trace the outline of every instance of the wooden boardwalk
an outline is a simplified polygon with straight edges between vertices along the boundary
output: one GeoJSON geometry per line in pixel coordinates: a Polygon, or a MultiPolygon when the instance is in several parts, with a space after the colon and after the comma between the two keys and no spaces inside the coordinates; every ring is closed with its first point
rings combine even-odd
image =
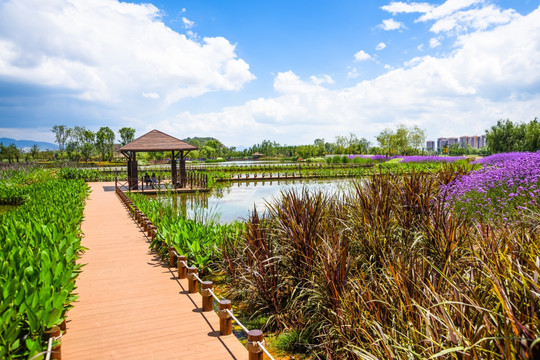
{"type": "Polygon", "coordinates": [[[106,359],[246,359],[249,353],[234,335],[221,336],[219,332],[219,318],[215,312],[201,312],[201,294],[188,294],[187,280],[177,280],[176,272],[149,251],[147,239],[123,206],[114,191],[114,183],[91,183],[92,192],[86,204],[82,229],[85,235],[81,244],[89,249],[83,255],[80,262],[86,264],[77,280],[77,292],[80,297],[68,313],[67,332],[62,339],[62,356],[63,360],[106,359]]]}

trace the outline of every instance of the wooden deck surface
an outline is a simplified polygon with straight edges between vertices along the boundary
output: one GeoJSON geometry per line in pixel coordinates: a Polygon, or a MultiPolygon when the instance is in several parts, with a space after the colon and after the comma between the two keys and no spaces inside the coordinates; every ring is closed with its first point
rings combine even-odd
{"type": "Polygon", "coordinates": [[[114,191],[114,183],[90,183],[92,192],[86,204],[82,229],[85,235],[81,244],[88,248],[80,260],[85,265],[77,280],[77,292],[80,297],[68,313],[67,332],[62,339],[62,360],[107,359],[247,359],[247,350],[234,335],[221,336],[219,332],[219,318],[215,312],[201,312],[201,294],[187,294],[187,280],[177,280],[176,272],[149,251],[147,239],[123,206],[114,191]]]}

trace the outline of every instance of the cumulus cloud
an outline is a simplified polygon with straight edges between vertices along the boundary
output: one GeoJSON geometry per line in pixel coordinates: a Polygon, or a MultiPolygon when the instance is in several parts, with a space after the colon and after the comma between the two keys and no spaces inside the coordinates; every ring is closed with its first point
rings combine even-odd
{"type": "MultiPolygon", "coordinates": [[[[122,101],[136,101],[144,93],[155,99],[155,94],[161,94],[161,100],[171,104],[182,98],[198,96],[210,91],[223,90],[238,90],[254,77],[245,61],[237,58],[234,45],[222,37],[205,38],[197,42],[171,30],[162,22],[159,10],[151,4],[137,4],[106,0],[54,0],[47,1],[7,0],[0,2],[0,77],[10,81],[48,87],[50,91],[69,92],[79,99],[112,103],[122,101]]],[[[187,18],[184,23],[192,24],[187,18]]]]}
{"type": "Polygon", "coordinates": [[[334,84],[335,82],[331,76],[324,74],[326,75],[318,76],[310,76],[310,79],[312,83],[317,85],[326,84],[334,84]]]}
{"type": "Polygon", "coordinates": [[[237,136],[238,129],[249,127],[252,138],[249,143],[278,138],[291,144],[308,143],[319,137],[331,139],[336,135],[352,132],[372,140],[382,129],[402,123],[409,125],[415,124],[427,130],[430,137],[481,134],[499,118],[509,118],[517,120],[529,120],[539,115],[540,101],[540,8],[526,16],[517,17],[510,23],[493,29],[460,36],[455,51],[442,57],[426,56],[413,59],[406,67],[396,68],[372,80],[364,80],[350,87],[341,89],[331,89],[312,79],[304,80],[290,70],[276,75],[274,82],[276,97],[255,99],[240,106],[228,107],[218,112],[194,114],[186,111],[161,124],[165,127],[174,128],[174,124],[184,124],[193,131],[202,127],[233,144],[242,144],[246,141],[237,136]]]}
{"type": "Polygon", "coordinates": [[[185,28],[188,29],[192,28],[194,25],[195,24],[194,21],[192,21],[186,18],[187,17],[182,17],[182,21],[184,25],[185,28]]]}
{"type": "Polygon", "coordinates": [[[403,23],[397,21],[391,18],[390,19],[386,19],[382,21],[382,24],[378,25],[378,27],[386,31],[399,30],[397,29],[403,28],[405,27],[403,23]]]}
{"type": "Polygon", "coordinates": [[[435,48],[440,46],[441,44],[442,43],[438,40],[440,39],[434,38],[430,38],[429,44],[431,48],[435,48]]]}
{"type": "Polygon", "coordinates": [[[433,5],[426,3],[407,3],[396,1],[398,2],[394,1],[389,4],[381,7],[382,10],[392,13],[394,15],[402,13],[415,13],[419,12],[422,13],[426,13],[433,9],[433,5]]]}
{"type": "Polygon", "coordinates": [[[494,26],[508,23],[519,15],[512,9],[502,10],[492,4],[485,4],[485,0],[448,0],[438,6],[425,3],[415,3],[393,2],[380,8],[394,15],[402,13],[418,13],[423,14],[414,21],[419,22],[436,21],[429,30],[435,33],[440,33],[453,31],[457,33],[461,33],[472,30],[484,30],[494,26]]]}
{"type": "Polygon", "coordinates": [[[372,59],[372,57],[367,53],[363,50],[361,50],[354,54],[354,61],[357,62],[368,60],[372,59]]]}
{"type": "Polygon", "coordinates": [[[386,44],[382,42],[378,44],[375,49],[378,51],[383,50],[385,47],[386,49],[386,44]]]}

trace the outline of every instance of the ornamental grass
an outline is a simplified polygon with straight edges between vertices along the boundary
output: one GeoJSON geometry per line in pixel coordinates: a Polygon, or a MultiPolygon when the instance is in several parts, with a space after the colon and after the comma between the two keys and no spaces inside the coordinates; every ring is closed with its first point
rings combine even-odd
{"type": "Polygon", "coordinates": [[[265,330],[295,332],[304,343],[297,347],[316,357],[334,359],[534,359],[540,357],[540,290],[538,283],[540,255],[538,208],[529,208],[530,214],[511,224],[503,224],[480,217],[471,218],[469,214],[446,204],[452,185],[466,178],[468,171],[463,167],[447,166],[439,172],[382,173],[356,183],[351,190],[336,197],[319,192],[285,192],[269,203],[268,210],[261,214],[256,208],[247,221],[242,239],[235,239],[235,246],[227,246],[228,265],[224,267],[253,315],[268,317],[265,330]]]}

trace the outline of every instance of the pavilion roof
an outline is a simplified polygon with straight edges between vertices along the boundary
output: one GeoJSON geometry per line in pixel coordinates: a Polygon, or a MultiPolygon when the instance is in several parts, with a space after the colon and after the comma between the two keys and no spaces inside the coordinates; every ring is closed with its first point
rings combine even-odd
{"type": "Polygon", "coordinates": [[[128,144],[118,149],[122,152],[130,151],[141,152],[173,151],[182,151],[197,150],[197,147],[157,130],[153,130],[141,136],[128,144]]]}

